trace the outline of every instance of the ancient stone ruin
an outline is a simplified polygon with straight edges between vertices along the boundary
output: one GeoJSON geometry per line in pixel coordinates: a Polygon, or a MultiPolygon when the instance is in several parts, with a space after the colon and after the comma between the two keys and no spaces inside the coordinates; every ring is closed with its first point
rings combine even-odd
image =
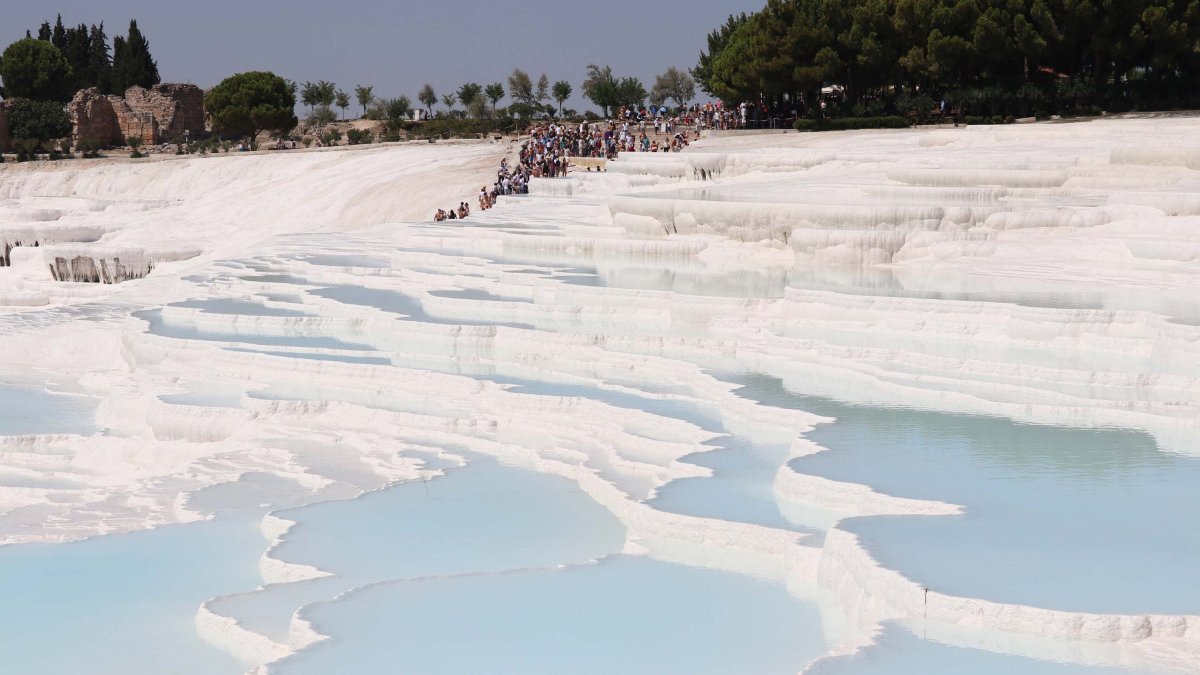
{"type": "Polygon", "coordinates": [[[124,146],[127,138],[133,136],[149,144],[182,140],[188,133],[196,135],[204,131],[205,119],[202,90],[196,85],[166,83],[155,85],[148,89],[136,86],[129,88],[123,97],[104,95],[96,87],[78,91],[67,107],[75,126],[74,141],[94,140],[105,146],[124,146]]]}

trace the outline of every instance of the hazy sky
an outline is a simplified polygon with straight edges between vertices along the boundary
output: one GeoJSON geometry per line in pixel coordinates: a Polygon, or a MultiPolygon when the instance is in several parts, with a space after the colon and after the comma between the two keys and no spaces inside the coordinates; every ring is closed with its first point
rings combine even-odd
{"type": "Polygon", "coordinates": [[[383,0],[336,0],[332,2],[259,0],[57,0],[5,0],[0,23],[0,47],[20,37],[61,11],[65,25],[104,22],[109,36],[126,31],[129,19],[135,17],[149,41],[164,81],[192,82],[205,88],[238,71],[270,70],[295,81],[331,79],[349,93],[356,84],[374,85],[377,96],[407,95],[413,99],[423,82],[431,82],[440,95],[469,80],[484,84],[505,80],[515,66],[527,71],[535,79],[544,71],[552,80],[567,79],[577,91],[567,107],[585,108],[578,92],[587,63],[610,64],[618,75],[638,75],[649,90],[655,75],[669,66],[692,67],[705,43],[705,36],[731,13],[760,8],[766,0],[694,0],[684,3],[638,0],[607,0],[600,2],[529,0],[516,4],[483,0],[434,0],[402,3],[383,0]]]}

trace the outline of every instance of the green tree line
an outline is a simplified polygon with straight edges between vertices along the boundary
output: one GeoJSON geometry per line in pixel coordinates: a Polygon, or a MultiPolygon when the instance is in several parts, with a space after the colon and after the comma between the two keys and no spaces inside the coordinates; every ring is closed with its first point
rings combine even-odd
{"type": "Polygon", "coordinates": [[[703,91],[727,102],[762,101],[776,108],[790,106],[813,118],[823,115],[817,101],[823,87],[845,92],[829,101],[826,115],[865,115],[928,110],[942,101],[976,114],[1019,115],[1182,107],[1200,104],[1200,92],[1192,84],[1200,73],[1200,3],[1195,0],[771,0],[757,13],[735,15],[709,35],[707,47],[692,72],[703,91]]]}
{"type": "MultiPolygon", "coordinates": [[[[148,41],[138,27],[136,20],[130,20],[127,34],[114,36],[111,48],[103,23],[65,27],[60,14],[53,26],[47,21],[39,27],[36,39],[49,43],[59,51],[67,62],[70,72],[60,82],[60,91],[56,97],[65,100],[82,88],[96,87],[106,94],[123,94],[127,88],[134,85],[149,87],[160,82],[157,64],[150,52],[148,41]]],[[[26,39],[33,39],[31,32],[26,30],[26,39]]]]}

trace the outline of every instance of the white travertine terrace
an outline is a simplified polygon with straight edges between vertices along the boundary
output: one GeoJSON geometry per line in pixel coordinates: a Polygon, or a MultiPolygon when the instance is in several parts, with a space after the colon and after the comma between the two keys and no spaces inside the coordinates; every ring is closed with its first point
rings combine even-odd
{"type": "MultiPolygon", "coordinates": [[[[0,172],[0,244],[13,265],[0,271],[0,370],[97,398],[99,434],[7,437],[0,440],[0,469],[34,478],[73,472],[76,481],[64,487],[0,487],[0,543],[67,540],[208,517],[189,496],[254,472],[269,472],[295,482],[287,504],[349,498],[402,481],[437,475],[405,451],[456,447],[571,480],[627,526],[627,551],[787,581],[789,589],[846,618],[831,638],[836,654],[869,645],[881,622],[925,617],[960,630],[945,640],[970,643],[975,631],[1016,635],[1010,652],[1175,672],[1200,670],[1200,607],[1193,615],[1103,615],[1006,604],[933,592],[876,563],[853,534],[833,526],[823,538],[761,525],[669,513],[644,502],[665,484],[711,471],[681,460],[715,438],[694,423],[585,397],[526,394],[488,375],[630,393],[707,409],[740,435],[789,441],[795,457],[823,451],[803,435],[834,420],[744,400],[715,370],[771,373],[796,391],[847,400],[1001,416],[1024,422],[1138,429],[1153,435],[1162,451],[1194,456],[1200,443],[1200,150],[1177,146],[1200,131],[1200,119],[1151,118],[1008,127],[734,137],[706,140],[688,153],[622,156],[607,172],[536,183],[534,196],[509,200],[459,226],[402,225],[473,194],[508,146],[464,144],[33,169],[7,166],[0,172]],[[57,282],[47,264],[54,256],[103,258],[108,250],[142,262],[143,272],[114,287],[57,282]],[[197,383],[233,390],[237,405],[175,405],[158,398],[192,390],[197,383]],[[393,312],[308,290],[349,286],[409,302],[393,312]],[[248,300],[269,311],[240,313],[176,304],[188,300],[248,300]],[[1080,645],[1075,658],[1035,646],[1040,638],[1080,645]],[[1092,643],[1120,646],[1116,656],[1086,656],[1092,643]],[[570,283],[593,273],[607,285],[570,283]],[[482,299],[445,293],[465,289],[488,294],[482,299]]],[[[897,498],[862,486],[799,474],[784,464],[772,483],[778,500],[835,515],[957,514],[961,505],[897,498]]],[[[259,670],[321,638],[299,606],[286,644],[248,630],[209,603],[197,611],[197,631],[259,670]]],[[[287,584],[324,574],[270,554],[291,524],[268,515],[260,567],[264,584],[287,584]]]]}

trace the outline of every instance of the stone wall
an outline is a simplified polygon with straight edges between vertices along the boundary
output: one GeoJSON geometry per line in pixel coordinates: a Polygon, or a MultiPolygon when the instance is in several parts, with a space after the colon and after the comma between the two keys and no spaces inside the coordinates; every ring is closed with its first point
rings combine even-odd
{"type": "Polygon", "coordinates": [[[7,151],[11,149],[11,144],[10,131],[8,117],[8,106],[6,102],[0,100],[0,151],[7,151]]]}
{"type": "Polygon", "coordinates": [[[133,86],[126,92],[125,101],[132,112],[140,114],[149,113],[157,123],[159,140],[171,141],[184,137],[185,133],[196,134],[203,132],[205,124],[205,116],[203,104],[204,93],[200,88],[191,84],[164,83],[155,85],[149,89],[133,86]]]}
{"type": "Polygon", "coordinates": [[[184,137],[187,131],[194,137],[204,132],[205,118],[202,89],[191,84],[160,84],[147,89],[135,86],[126,91],[125,97],[106,96],[94,88],[78,91],[67,108],[74,122],[76,141],[92,139],[106,146],[125,145],[127,137],[134,136],[141,138],[146,145],[175,141],[184,137]]]}
{"type": "MultiPolygon", "coordinates": [[[[126,100],[111,96],[113,100],[113,109],[123,138],[136,137],[141,138],[144,143],[150,145],[158,143],[162,140],[159,134],[159,126],[152,112],[133,109],[126,100]]],[[[124,145],[124,140],[119,144],[124,145]]]]}
{"type": "Polygon", "coordinates": [[[125,145],[125,141],[115,110],[115,105],[120,99],[102,94],[98,88],[89,88],[77,92],[68,105],[68,112],[74,122],[74,136],[77,143],[83,140],[94,140],[105,146],[125,145]]]}

